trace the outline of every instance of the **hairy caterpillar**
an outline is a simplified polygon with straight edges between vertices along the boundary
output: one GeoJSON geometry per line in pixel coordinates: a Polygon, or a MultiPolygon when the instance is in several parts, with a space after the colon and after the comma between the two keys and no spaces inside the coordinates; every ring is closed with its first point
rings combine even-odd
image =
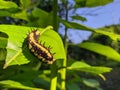
{"type": "Polygon", "coordinates": [[[44,43],[43,45],[41,42],[39,44],[38,39],[40,35],[40,31],[36,30],[34,30],[30,33],[29,34],[27,38],[29,49],[32,50],[30,51],[34,53],[34,55],[41,59],[43,60],[41,61],[48,63],[48,64],[52,64],[54,61],[53,56],[55,53],[52,54],[50,51],[51,48],[50,47],[46,47],[44,43]]]}

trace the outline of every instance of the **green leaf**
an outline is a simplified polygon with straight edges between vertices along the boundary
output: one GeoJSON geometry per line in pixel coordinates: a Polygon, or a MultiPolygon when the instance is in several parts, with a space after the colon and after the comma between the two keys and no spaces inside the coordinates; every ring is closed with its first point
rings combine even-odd
{"type": "Polygon", "coordinates": [[[80,47],[94,52],[105,56],[112,59],[116,61],[119,61],[120,63],[120,54],[113,49],[111,47],[100,44],[96,43],[86,42],[84,43],[82,43],[78,45],[80,47]]]}
{"type": "Polygon", "coordinates": [[[84,67],[80,69],[80,71],[89,72],[90,73],[97,74],[97,75],[109,72],[112,70],[111,68],[99,66],[93,66],[89,67],[84,67]]]}
{"type": "Polygon", "coordinates": [[[6,48],[8,40],[8,35],[2,32],[0,32],[0,48],[6,48]]]}
{"type": "Polygon", "coordinates": [[[78,29],[85,30],[94,31],[94,29],[88,27],[81,24],[79,24],[74,22],[70,22],[63,20],[60,21],[66,26],[66,27],[74,29],[78,29]]]}
{"type": "Polygon", "coordinates": [[[76,69],[84,67],[90,67],[90,65],[89,65],[84,62],[77,61],[75,62],[69,67],[66,69],[72,69],[75,68],[73,69],[77,68],[76,69]]]}
{"type": "Polygon", "coordinates": [[[5,48],[0,48],[0,61],[3,60],[5,60],[7,52],[5,48]]]}
{"type": "Polygon", "coordinates": [[[87,86],[95,88],[99,87],[100,85],[98,81],[93,79],[83,79],[83,83],[87,86]]]}
{"type": "Polygon", "coordinates": [[[11,13],[9,11],[5,10],[0,10],[0,17],[7,16],[11,16],[11,13]]]}
{"type": "Polygon", "coordinates": [[[77,16],[79,15],[75,16],[72,16],[72,19],[81,20],[82,21],[86,21],[86,18],[85,18],[81,16],[77,16]]]}
{"type": "MultiPolygon", "coordinates": [[[[45,45],[48,46],[50,45],[52,47],[51,52],[56,53],[54,56],[55,59],[65,59],[66,57],[65,51],[64,48],[62,41],[62,40],[59,35],[59,34],[52,30],[48,30],[42,34],[39,40],[40,41],[45,42],[45,45]]],[[[46,27],[49,28],[49,27],[50,26],[46,27]]],[[[43,30],[44,30],[44,29],[43,28],[43,30]]]]}
{"type": "Polygon", "coordinates": [[[37,9],[39,8],[36,9],[32,11],[32,15],[35,17],[40,17],[44,18],[48,16],[48,13],[41,9],[37,9]]]}
{"type": "Polygon", "coordinates": [[[17,4],[13,2],[9,1],[0,0],[0,9],[7,9],[14,8],[18,8],[17,4]]]}
{"type": "Polygon", "coordinates": [[[45,88],[43,89],[49,88],[50,81],[50,77],[48,76],[47,78],[47,75],[50,75],[50,70],[40,70],[38,71],[32,68],[33,67],[25,66],[21,66],[19,69],[23,71],[25,73],[20,73],[15,75],[11,77],[8,78],[11,80],[12,80],[22,83],[26,86],[26,85],[30,87],[32,87],[37,84],[38,87],[38,84],[40,88],[45,88]],[[46,71],[47,73],[48,74],[45,73],[46,71]]]}
{"type": "Polygon", "coordinates": [[[61,21],[66,27],[74,29],[83,30],[91,31],[97,33],[101,34],[106,35],[112,39],[112,40],[116,40],[120,39],[120,35],[110,32],[106,31],[101,30],[103,29],[99,30],[101,29],[97,30],[96,30],[92,28],[85,26],[84,25],[73,22],[68,22],[64,20],[61,20],[61,21]]]}
{"type": "Polygon", "coordinates": [[[30,87],[23,84],[19,82],[11,80],[3,80],[5,81],[0,81],[0,85],[3,87],[12,88],[20,89],[29,90],[42,90],[44,89],[30,87]]]}
{"type": "Polygon", "coordinates": [[[0,48],[6,48],[8,39],[3,37],[0,37],[0,48]]]}
{"type": "Polygon", "coordinates": [[[81,88],[75,83],[67,83],[67,90],[81,90],[81,88]]]}
{"type": "MultiPolygon", "coordinates": [[[[18,65],[25,64],[29,62],[31,61],[29,60],[34,60],[39,59],[35,57],[30,51],[27,47],[27,43],[25,39],[26,39],[28,32],[32,29],[29,27],[18,26],[12,25],[0,25],[0,31],[4,32],[5,33],[9,36],[8,40],[7,49],[7,54],[4,67],[5,68],[11,65],[18,65]]],[[[41,40],[43,44],[45,41],[45,45],[46,47],[50,46],[52,47],[51,52],[52,53],[57,53],[53,56],[55,60],[59,59],[63,59],[66,58],[65,55],[65,53],[62,41],[60,37],[55,31],[51,30],[48,30],[44,32],[40,37],[40,42],[41,40]]],[[[45,29],[39,28],[36,30],[40,30],[41,32],[45,29]]]]}
{"type": "Polygon", "coordinates": [[[111,2],[113,2],[113,0],[75,0],[75,4],[76,2],[75,6],[76,8],[85,7],[93,7],[98,6],[105,5],[111,2]]]}
{"type": "Polygon", "coordinates": [[[87,64],[84,62],[76,61],[78,62],[74,62],[71,66],[67,67],[68,70],[74,70],[87,72],[99,75],[100,74],[108,72],[112,71],[111,70],[111,68],[99,66],[91,66],[87,64]]]}
{"type": "Polygon", "coordinates": [[[16,14],[11,14],[11,17],[14,18],[20,19],[24,20],[29,21],[27,12],[25,11],[21,11],[23,12],[14,13],[16,14]]]}
{"type": "Polygon", "coordinates": [[[111,39],[116,41],[116,40],[120,39],[120,35],[107,31],[102,30],[98,29],[100,30],[94,30],[94,32],[105,35],[111,38],[111,39]]]}
{"type": "Polygon", "coordinates": [[[32,11],[32,13],[33,17],[36,18],[35,22],[33,22],[33,26],[35,23],[37,24],[41,27],[45,27],[49,25],[52,25],[53,20],[52,22],[53,18],[52,20],[53,16],[52,17],[53,13],[49,13],[44,11],[45,10],[39,9],[38,8],[32,11]],[[42,18],[42,19],[41,20],[41,18],[42,18]]]}
{"type": "Polygon", "coordinates": [[[20,0],[21,6],[25,9],[26,9],[30,6],[31,2],[31,0],[20,0]]]}

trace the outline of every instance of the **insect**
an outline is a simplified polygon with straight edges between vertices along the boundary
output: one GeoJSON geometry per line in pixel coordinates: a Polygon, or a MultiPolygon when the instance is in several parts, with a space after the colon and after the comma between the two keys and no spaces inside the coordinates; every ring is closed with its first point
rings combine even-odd
{"type": "Polygon", "coordinates": [[[38,40],[40,35],[40,31],[36,30],[34,30],[30,33],[29,34],[27,38],[29,49],[32,50],[30,51],[34,53],[34,55],[41,59],[42,59],[42,61],[47,63],[48,64],[52,64],[54,61],[53,56],[55,53],[52,54],[50,51],[51,47],[50,46],[48,47],[44,46],[46,45],[41,43],[41,41],[39,44],[38,40]]]}

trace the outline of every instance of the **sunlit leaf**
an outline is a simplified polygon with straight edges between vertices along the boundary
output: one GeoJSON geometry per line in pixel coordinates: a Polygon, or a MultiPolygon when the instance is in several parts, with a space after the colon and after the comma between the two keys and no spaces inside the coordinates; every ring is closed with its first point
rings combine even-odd
{"type": "Polygon", "coordinates": [[[2,87],[13,88],[19,89],[30,90],[42,90],[44,89],[30,87],[23,84],[19,82],[11,80],[3,80],[5,81],[0,81],[0,85],[2,85],[2,87]]]}
{"type": "Polygon", "coordinates": [[[94,52],[105,56],[112,59],[116,61],[119,61],[120,63],[120,54],[117,52],[112,48],[111,47],[100,44],[96,43],[88,42],[84,42],[86,43],[82,43],[78,45],[80,47],[94,52]]]}
{"type": "Polygon", "coordinates": [[[0,9],[7,9],[14,8],[18,8],[17,4],[13,2],[9,1],[0,0],[0,9]]]}
{"type": "Polygon", "coordinates": [[[113,40],[117,40],[120,39],[120,35],[116,34],[115,33],[102,30],[98,29],[100,30],[95,30],[94,32],[105,35],[109,37],[113,40]]]}
{"type": "MultiPolygon", "coordinates": [[[[27,44],[26,40],[25,40],[29,31],[31,31],[31,28],[29,27],[18,26],[12,25],[0,25],[0,31],[4,32],[5,33],[9,36],[8,40],[7,49],[7,54],[4,67],[5,68],[11,65],[18,65],[25,64],[29,62],[31,61],[29,60],[34,60],[39,59],[35,57],[30,51],[27,46],[27,44]]],[[[41,40],[43,44],[45,41],[45,45],[46,47],[50,46],[52,47],[51,52],[52,53],[57,53],[53,56],[55,60],[56,59],[64,59],[65,57],[65,53],[62,41],[58,34],[54,31],[52,30],[48,30],[42,34],[40,38],[40,42],[41,40]]],[[[43,30],[45,30],[41,28],[37,29],[41,31],[43,30]]]]}
{"type": "Polygon", "coordinates": [[[29,21],[27,12],[25,11],[21,11],[23,12],[19,12],[11,15],[12,18],[15,18],[24,20],[29,21]]]}
{"type": "Polygon", "coordinates": [[[91,31],[97,33],[105,35],[109,37],[113,40],[117,40],[120,39],[120,35],[116,34],[112,32],[105,31],[101,29],[98,30],[96,29],[91,28],[81,24],[79,24],[75,22],[68,22],[64,20],[61,20],[61,21],[66,27],[71,28],[74,30],[74,29],[83,30],[91,31]]]}
{"type": "Polygon", "coordinates": [[[99,66],[91,66],[87,64],[84,62],[77,61],[75,62],[70,66],[66,68],[69,70],[74,70],[87,72],[99,75],[100,74],[108,72],[112,71],[111,70],[111,68],[99,66]]]}
{"type": "Polygon", "coordinates": [[[31,3],[31,0],[20,0],[21,5],[23,9],[24,9],[28,8],[31,3]]]}
{"type": "Polygon", "coordinates": [[[113,0],[75,0],[75,4],[76,2],[75,7],[75,8],[86,7],[92,7],[105,5],[109,3],[113,2],[113,0]]]}
{"type": "Polygon", "coordinates": [[[111,71],[111,68],[99,66],[92,66],[90,67],[84,67],[80,69],[80,71],[89,72],[89,73],[98,74],[98,75],[101,74],[106,73],[111,71]]]}
{"type": "Polygon", "coordinates": [[[77,61],[75,62],[69,67],[68,68],[68,69],[72,69],[75,68],[73,69],[77,68],[76,69],[84,67],[90,67],[90,65],[88,65],[88,64],[84,62],[77,61]]]}

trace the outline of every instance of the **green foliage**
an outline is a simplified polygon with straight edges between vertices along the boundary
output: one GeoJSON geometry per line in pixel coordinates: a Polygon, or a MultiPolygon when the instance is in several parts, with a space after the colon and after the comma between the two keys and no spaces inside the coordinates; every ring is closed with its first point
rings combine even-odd
{"type": "Polygon", "coordinates": [[[31,3],[31,1],[29,0],[20,0],[21,6],[23,9],[26,9],[30,7],[31,3]]]}
{"type": "Polygon", "coordinates": [[[90,31],[101,34],[105,35],[110,37],[111,39],[116,40],[120,39],[120,35],[116,34],[112,32],[106,31],[104,31],[100,29],[98,30],[85,26],[84,25],[73,22],[68,22],[64,20],[61,20],[61,21],[66,27],[80,30],[85,30],[90,31]]]}
{"type": "Polygon", "coordinates": [[[102,34],[108,36],[113,40],[118,41],[116,40],[120,39],[120,35],[116,34],[112,32],[100,30],[95,30],[96,33],[102,34]]]}
{"type": "Polygon", "coordinates": [[[116,60],[116,61],[120,62],[120,54],[110,47],[108,46],[103,45],[96,43],[88,42],[84,42],[86,43],[81,43],[79,46],[79,47],[84,48],[91,51],[95,52],[108,57],[112,59],[112,60],[116,60]],[[112,55],[111,56],[111,54],[112,54],[112,55]]]}
{"type": "MultiPolygon", "coordinates": [[[[30,29],[29,27],[25,27],[12,25],[0,25],[1,32],[3,32],[7,34],[9,36],[7,44],[9,45],[5,48],[7,48],[7,52],[6,61],[4,68],[5,68],[10,65],[17,65],[15,64],[19,65],[28,63],[29,61],[25,56],[24,54],[26,53],[31,56],[29,51],[26,49],[27,45],[26,40],[24,40],[28,37],[26,35],[29,33],[27,32],[31,30],[30,29]],[[25,45],[22,44],[25,42],[25,45]],[[21,33],[23,34],[20,34],[21,33]]],[[[51,50],[52,54],[53,53],[55,52],[56,54],[54,55],[54,59],[63,59],[65,58],[65,54],[61,39],[60,38],[57,33],[52,30],[49,30],[45,31],[45,32],[41,34],[40,39],[40,41],[45,42],[46,46],[47,46],[51,45],[50,46],[54,48],[52,49],[51,50]]],[[[45,29],[37,29],[40,30],[41,32],[45,29]]]]}
{"type": "Polygon", "coordinates": [[[8,1],[0,0],[0,9],[9,9],[14,8],[18,8],[18,7],[14,2],[8,1]]]}
{"type": "Polygon", "coordinates": [[[113,2],[113,0],[75,0],[75,4],[76,2],[75,7],[75,8],[84,7],[93,7],[107,4],[108,3],[113,2]]]}
{"type": "MultiPolygon", "coordinates": [[[[105,35],[109,37],[113,40],[116,40],[120,38],[120,36],[114,33],[100,30],[96,30],[87,26],[73,22],[68,22],[67,19],[67,14],[66,16],[66,20],[62,20],[60,17],[58,20],[57,13],[57,4],[58,6],[57,0],[52,1],[50,2],[54,4],[54,9],[49,10],[50,14],[46,11],[41,9],[40,7],[42,7],[42,3],[41,4],[39,0],[34,1],[30,0],[20,0],[20,2],[16,1],[16,3],[11,1],[0,0],[0,17],[4,19],[0,20],[4,23],[5,22],[13,24],[20,24],[18,25],[0,25],[0,62],[1,60],[0,67],[1,74],[0,79],[0,88],[11,89],[15,88],[16,89],[20,89],[39,90],[43,89],[50,90],[64,89],[71,90],[75,89],[76,90],[82,90],[82,88],[78,85],[78,81],[86,86],[97,89],[97,90],[101,90],[99,82],[93,79],[87,79],[80,77],[79,72],[82,72],[100,76],[100,77],[105,78],[105,77],[101,74],[106,73],[111,71],[111,68],[103,66],[93,66],[81,61],[73,60],[71,63],[68,58],[66,60],[67,48],[65,52],[62,40],[56,31],[57,31],[58,27],[57,25],[61,22],[65,25],[66,29],[65,35],[67,35],[67,28],[68,28],[91,31],[91,32],[105,35]],[[50,46],[52,47],[51,52],[56,54],[54,55],[55,63],[51,65],[47,65],[40,62],[39,63],[39,59],[34,56],[30,51],[27,46],[27,42],[26,39],[28,34],[31,30],[32,29],[30,28],[39,30],[42,33],[38,41],[44,43],[45,41],[45,46],[50,46]],[[66,76],[66,72],[68,77],[70,76],[74,76],[76,78],[72,78],[69,80],[67,80],[66,76]],[[48,26],[50,25],[54,26],[55,30],[55,31],[50,28],[52,27],[42,28],[48,26]],[[7,21],[8,20],[2,17],[6,17],[7,16],[10,20],[11,18],[11,22],[7,21]],[[3,64],[3,59],[5,62],[4,67],[3,64]],[[37,26],[38,28],[33,27],[33,26],[37,26]],[[19,5],[15,4],[19,2],[19,5]],[[2,69],[2,65],[3,67],[5,70],[2,69]],[[67,64],[72,63],[69,65],[67,64]],[[31,26],[29,27],[26,26],[31,26]],[[41,66],[44,65],[43,67],[41,66]],[[7,66],[12,66],[10,67],[7,66]],[[58,79],[58,84],[57,82],[58,79]]],[[[119,61],[120,55],[113,49],[107,46],[101,45],[96,43],[92,43],[88,42],[89,43],[82,43],[78,45],[81,49],[82,48],[92,51],[110,58],[114,60],[119,61]],[[111,56],[111,53],[108,52],[113,52],[111,56]]],[[[75,3],[76,1],[75,7],[82,7],[89,6],[89,7],[93,6],[104,5],[112,1],[112,0],[97,1],[95,0],[90,1],[88,0],[75,0],[75,3]]],[[[77,20],[86,21],[85,17],[79,16],[72,16],[72,18],[77,20]]],[[[65,42],[64,42],[65,48],[69,47],[67,45],[67,36],[64,36],[65,42]]],[[[68,3],[64,0],[61,1],[65,4],[67,4],[68,3]]],[[[46,3],[50,5],[52,4],[46,3]]],[[[68,10],[67,7],[66,10],[68,10]]]]}
{"type": "Polygon", "coordinates": [[[5,48],[7,45],[7,38],[1,37],[0,36],[1,45],[0,43],[0,48],[5,48]]]}
{"type": "Polygon", "coordinates": [[[2,87],[13,88],[21,89],[28,90],[44,90],[39,88],[34,88],[25,86],[22,84],[18,82],[10,80],[3,80],[5,81],[0,81],[0,85],[1,84],[4,86],[2,87]]]}
{"type": "Polygon", "coordinates": [[[74,70],[88,72],[93,74],[97,74],[98,75],[106,72],[110,72],[111,70],[111,68],[104,67],[96,66],[91,66],[83,62],[75,61],[77,62],[75,62],[70,66],[66,68],[69,70],[74,70]]]}
{"type": "Polygon", "coordinates": [[[75,16],[72,16],[72,19],[81,20],[82,21],[86,21],[86,18],[85,18],[81,16],[77,16],[79,15],[75,16]]]}
{"type": "Polygon", "coordinates": [[[98,90],[103,90],[100,88],[100,84],[97,80],[91,79],[83,79],[83,83],[88,86],[94,88],[96,88],[98,90]]]}
{"type": "Polygon", "coordinates": [[[91,28],[84,25],[73,22],[70,22],[63,20],[60,21],[68,28],[76,29],[81,30],[87,30],[92,31],[95,30],[91,28]]]}
{"type": "Polygon", "coordinates": [[[34,20],[34,22],[30,22],[30,24],[35,24],[35,23],[41,27],[45,27],[49,25],[52,25],[52,13],[48,13],[43,10],[39,9],[36,9],[32,11],[32,16],[37,19],[34,20]],[[42,17],[42,21],[41,19],[42,17]]]}
{"type": "Polygon", "coordinates": [[[67,89],[70,90],[74,90],[72,89],[77,90],[81,90],[79,86],[75,83],[67,83],[67,89]]]}

